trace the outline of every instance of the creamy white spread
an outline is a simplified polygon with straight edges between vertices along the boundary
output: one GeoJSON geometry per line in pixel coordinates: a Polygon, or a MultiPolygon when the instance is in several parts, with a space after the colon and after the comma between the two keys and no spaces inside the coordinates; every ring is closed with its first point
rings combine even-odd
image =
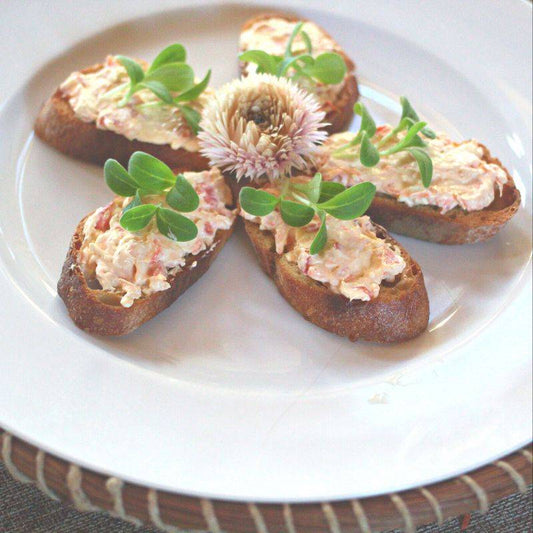
{"type": "MultiPolygon", "coordinates": [[[[380,286],[383,281],[392,282],[405,269],[406,264],[398,248],[376,235],[376,230],[369,217],[364,216],[351,221],[343,221],[326,215],[328,239],[326,246],[317,254],[310,255],[310,246],[320,226],[320,222],[317,216],[306,226],[299,228],[290,227],[282,220],[279,210],[274,211],[263,217],[254,217],[241,211],[243,217],[258,224],[261,230],[272,232],[275,240],[276,252],[280,255],[284,255],[289,262],[296,264],[303,274],[326,285],[334,292],[343,295],[351,300],[368,301],[379,296],[380,286]]],[[[274,189],[266,189],[275,194],[279,192],[274,189]]]]}
{"type": "MultiPolygon", "coordinates": [[[[118,108],[118,104],[126,94],[129,78],[125,69],[113,56],[108,56],[102,67],[92,72],[73,72],[60,87],[61,93],[68,101],[76,116],[84,122],[94,122],[97,128],[112,131],[129,139],[161,145],[168,144],[174,149],[182,148],[191,151],[197,151],[199,147],[197,139],[177,107],[166,105],[157,105],[161,102],[151,91],[144,89],[135,93],[127,104],[118,108]]],[[[213,93],[212,89],[207,88],[198,99],[186,104],[200,112],[209,94],[213,93]]],[[[142,61],[142,65],[145,70],[148,65],[142,61]]]]}
{"type": "MultiPolygon", "coordinates": [[[[368,168],[361,164],[358,157],[355,161],[347,160],[331,155],[335,150],[347,143],[353,138],[354,133],[346,132],[333,135],[321,147],[318,159],[322,161],[320,167],[324,180],[337,181],[349,186],[362,182],[369,181],[375,184],[378,192],[391,196],[409,206],[424,205],[437,206],[443,214],[456,207],[469,211],[481,210],[493,202],[497,191],[500,195],[504,184],[508,181],[506,173],[501,167],[483,160],[484,151],[481,145],[475,140],[455,142],[440,132],[434,140],[423,138],[427,145],[427,151],[433,162],[433,179],[428,189],[423,186],[417,164],[409,153],[402,152],[383,157],[375,167],[368,168]]],[[[377,141],[391,131],[391,126],[385,125],[378,128],[375,139],[377,141]]],[[[385,149],[398,141],[387,142],[381,149],[385,149]]]]}
{"type": "MultiPolygon", "coordinates": [[[[87,279],[97,279],[103,290],[118,293],[121,297],[121,306],[130,307],[136,299],[170,288],[168,278],[181,270],[189,255],[196,255],[213,247],[216,231],[230,229],[236,214],[225,206],[231,202],[231,194],[218,169],[203,172],[185,172],[184,176],[194,187],[199,196],[200,202],[199,206],[194,212],[182,214],[195,222],[198,228],[198,235],[193,241],[177,242],[166,237],[157,230],[155,219],[145,228],[138,232],[131,232],[121,227],[120,222],[122,208],[130,202],[133,198],[118,198],[97,210],[87,218],[83,229],[84,238],[79,254],[79,262],[87,279]]],[[[145,196],[142,202],[158,204],[168,207],[164,195],[145,196]]]]}
{"type": "MultiPolygon", "coordinates": [[[[288,21],[282,18],[274,17],[256,22],[240,34],[240,51],[259,49],[273,55],[283,56],[289,39],[296,23],[288,21]]],[[[325,52],[342,52],[341,47],[313,22],[305,22],[302,29],[309,35],[312,45],[312,52],[313,58],[325,52]]],[[[337,85],[311,84],[304,78],[300,78],[297,83],[315,94],[322,104],[332,105],[337,96],[345,85],[344,81],[337,85]]],[[[292,49],[294,54],[306,53],[307,49],[300,33],[294,40],[292,49]]],[[[247,63],[244,70],[248,74],[256,71],[257,67],[256,63],[247,63]]]]}

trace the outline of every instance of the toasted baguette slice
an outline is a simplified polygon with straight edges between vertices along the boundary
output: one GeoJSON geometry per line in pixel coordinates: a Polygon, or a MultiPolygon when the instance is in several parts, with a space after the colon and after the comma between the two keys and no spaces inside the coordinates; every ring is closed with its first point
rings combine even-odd
{"type": "Polygon", "coordinates": [[[492,157],[487,148],[483,145],[485,162],[499,165],[506,173],[509,181],[504,185],[501,196],[498,191],[492,203],[482,210],[476,211],[466,211],[458,206],[442,215],[437,207],[423,205],[410,207],[390,196],[378,193],[367,213],[376,222],[382,225],[392,232],[423,240],[444,244],[469,244],[484,241],[494,236],[514,215],[520,207],[521,198],[520,193],[509,173],[497,158],[492,157]]]}
{"type": "Polygon", "coordinates": [[[72,239],[57,288],[59,296],[63,299],[71,318],[78,327],[90,333],[105,336],[117,336],[129,333],[158,314],[169,306],[206,272],[232,233],[233,227],[229,230],[218,230],[212,247],[194,256],[190,255],[184,267],[175,275],[168,278],[171,288],[139,298],[129,309],[120,305],[120,296],[116,293],[90,288],[91,280],[86,279],[77,260],[82,241],[84,218],[78,226],[72,239]]]}
{"type": "MultiPolygon", "coordinates": [[[[326,31],[319,27],[325,36],[335,42],[335,47],[333,51],[344,57],[347,68],[347,73],[345,77],[343,88],[333,101],[325,99],[321,99],[322,107],[326,113],[325,122],[330,124],[325,129],[330,134],[346,130],[349,126],[353,117],[353,107],[359,96],[358,84],[354,73],[355,67],[353,62],[336,42],[331,37],[326,31]]],[[[268,21],[269,19],[280,18],[293,23],[307,20],[297,17],[279,13],[265,13],[248,20],[241,28],[241,34],[246,31],[264,21],[268,21]]],[[[240,71],[241,75],[246,75],[245,69],[246,63],[240,62],[240,71]]],[[[241,45],[239,51],[244,52],[247,48],[241,45]]]]}
{"type": "Polygon", "coordinates": [[[325,330],[347,337],[352,341],[361,340],[383,343],[389,343],[405,341],[419,335],[426,329],[429,318],[429,303],[422,272],[419,266],[409,255],[383,228],[376,226],[376,234],[391,244],[398,246],[406,263],[406,267],[393,283],[382,282],[378,297],[366,302],[358,300],[350,300],[344,296],[333,292],[325,285],[303,274],[295,263],[288,262],[284,255],[276,254],[274,239],[271,232],[260,230],[258,225],[253,222],[245,220],[245,228],[254,248],[262,268],[274,281],[283,297],[306,319],[325,330]]]}
{"type": "MultiPolygon", "coordinates": [[[[77,117],[69,103],[58,88],[44,104],[40,111],[35,123],[34,128],[36,135],[51,146],[71,157],[99,165],[103,165],[107,159],[112,158],[118,160],[122,165],[127,165],[130,156],[136,151],[141,151],[151,154],[173,168],[196,171],[209,169],[208,161],[197,151],[189,151],[183,148],[173,149],[168,144],[161,145],[135,140],[130,140],[123,136],[114,132],[97,128],[95,122],[84,122],[77,117]]],[[[81,73],[89,73],[94,72],[102,68],[102,63],[83,69],[81,73]]]]}
{"type": "Polygon", "coordinates": [[[57,287],[59,295],[64,302],[71,318],[78,327],[90,333],[105,336],[117,336],[129,333],[161,312],[168,307],[206,272],[233,232],[235,220],[230,229],[217,231],[212,246],[198,254],[187,256],[186,263],[179,272],[168,278],[170,288],[137,299],[129,309],[120,304],[120,294],[95,288],[98,284],[97,280],[87,279],[78,261],[79,254],[83,241],[83,229],[87,216],[78,225],[72,239],[57,287]]]}
{"type": "MultiPolygon", "coordinates": [[[[367,212],[371,219],[392,232],[423,240],[444,244],[466,244],[484,241],[495,235],[514,215],[520,207],[521,196],[510,174],[497,158],[493,157],[485,145],[478,143],[483,152],[481,158],[485,163],[497,165],[507,175],[507,181],[503,186],[501,195],[496,185],[493,202],[483,209],[475,211],[467,211],[460,207],[456,207],[442,214],[438,206],[428,205],[420,205],[410,206],[392,196],[378,192],[367,212]]],[[[325,180],[335,179],[338,171],[329,171],[331,142],[336,142],[334,137],[330,137],[321,149],[322,154],[317,157],[322,160],[314,170],[322,172],[325,180]]],[[[365,177],[371,181],[372,174],[359,174],[359,179],[364,181],[365,177]]],[[[333,163],[342,169],[342,163],[337,162],[333,163]]],[[[394,173],[394,168],[388,172],[394,173]]]]}

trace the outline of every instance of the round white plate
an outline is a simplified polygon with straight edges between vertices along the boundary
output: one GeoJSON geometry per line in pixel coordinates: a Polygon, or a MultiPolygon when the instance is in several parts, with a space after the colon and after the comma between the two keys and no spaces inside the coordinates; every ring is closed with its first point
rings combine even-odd
{"type": "Polygon", "coordinates": [[[294,2],[294,11],[323,25],[356,61],[364,99],[381,121],[398,118],[397,96],[404,93],[432,126],[459,138],[475,137],[486,143],[511,171],[524,197],[521,211],[497,237],[480,245],[447,247],[399,237],[423,268],[431,304],[429,331],[410,343],[392,346],[350,342],[314,327],[291,309],[258,266],[242,231],[237,231],[210,271],[172,307],[125,339],[101,339],[84,334],[73,325],[54,290],[72,231],[81,217],[109,200],[101,169],[66,158],[32,136],[32,124],[41,103],[72,70],[100,61],[109,52],[149,58],[169,42],[183,42],[199,75],[211,66],[216,87],[235,76],[239,25],[261,9],[250,4],[163,2],[158,7],[139,1],[119,1],[103,8],[100,2],[86,2],[77,14],[70,2],[59,2],[49,13],[36,2],[8,5],[3,23],[7,46],[2,90],[14,93],[0,112],[0,299],[0,425],[44,449],[95,470],[159,488],[198,495],[261,501],[330,499],[384,493],[443,479],[486,463],[531,440],[531,100],[531,7],[519,1],[481,2],[338,2],[328,13],[316,2],[294,2]],[[5,30],[21,23],[18,42],[5,30]]]}

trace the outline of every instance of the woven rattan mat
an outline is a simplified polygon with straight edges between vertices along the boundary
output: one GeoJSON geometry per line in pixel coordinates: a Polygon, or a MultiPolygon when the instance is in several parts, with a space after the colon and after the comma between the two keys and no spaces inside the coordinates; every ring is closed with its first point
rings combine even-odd
{"type": "MultiPolygon", "coordinates": [[[[153,528],[138,528],[100,513],[80,513],[72,508],[53,501],[46,497],[34,486],[21,484],[11,478],[0,462],[0,533],[159,533],[153,528]]],[[[448,521],[442,526],[428,526],[417,529],[419,533],[458,533],[462,531],[469,533],[530,533],[533,529],[533,516],[532,511],[533,495],[531,487],[525,495],[517,494],[501,500],[492,506],[487,514],[474,513],[470,516],[456,518],[448,521]]]]}

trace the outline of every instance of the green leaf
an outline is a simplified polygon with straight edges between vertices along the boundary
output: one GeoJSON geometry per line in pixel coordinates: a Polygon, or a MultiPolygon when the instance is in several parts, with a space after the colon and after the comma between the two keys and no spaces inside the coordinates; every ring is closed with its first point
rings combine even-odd
{"type": "Polygon", "coordinates": [[[177,43],[168,46],[161,51],[155,58],[147,72],[147,74],[157,69],[163,65],[168,63],[185,62],[186,60],[186,51],[183,45],[177,43]]]}
{"type": "Polygon", "coordinates": [[[132,208],[123,213],[120,220],[121,226],[127,230],[133,232],[138,231],[144,228],[148,225],[154,214],[158,209],[157,205],[149,204],[144,204],[132,208]]]}
{"type": "Polygon", "coordinates": [[[201,114],[197,111],[189,106],[183,105],[179,105],[177,106],[185,119],[187,123],[195,135],[197,135],[200,129],[199,125],[201,118],[201,114]]]}
{"type": "Polygon", "coordinates": [[[405,137],[401,140],[400,144],[405,147],[410,146],[419,131],[420,131],[426,126],[427,122],[418,122],[410,126],[408,130],[405,137]]]}
{"type": "Polygon", "coordinates": [[[309,181],[305,183],[298,183],[290,182],[290,187],[294,190],[305,194],[312,203],[316,203],[319,199],[321,187],[322,177],[320,173],[316,173],[313,178],[309,181]]]}
{"type": "Polygon", "coordinates": [[[321,221],[321,225],[310,247],[310,254],[314,255],[318,253],[323,249],[327,242],[327,234],[326,219],[326,215],[324,211],[318,211],[318,215],[321,221]]]}
{"type": "Polygon", "coordinates": [[[340,183],[336,182],[324,181],[321,183],[320,196],[318,201],[322,203],[332,198],[347,189],[346,187],[340,183]]]}
{"type": "Polygon", "coordinates": [[[299,227],[304,226],[310,222],[313,219],[315,211],[312,207],[291,201],[282,199],[280,203],[280,209],[282,218],[287,225],[294,227],[299,227]]]}
{"type": "MultiPolygon", "coordinates": [[[[409,101],[405,96],[400,96],[400,102],[402,106],[402,112],[401,119],[406,118],[410,118],[414,122],[419,122],[420,120],[418,115],[412,106],[409,101]]],[[[427,137],[433,139],[437,137],[434,131],[427,127],[422,127],[421,133],[427,137]]]]}
{"type": "Polygon", "coordinates": [[[150,192],[162,192],[166,189],[173,186],[176,180],[173,172],[166,164],[154,157],[146,153],[138,151],[133,154],[130,158],[128,166],[128,171],[137,183],[140,188],[150,192]]]}
{"type": "Polygon", "coordinates": [[[265,191],[249,187],[243,187],[240,192],[239,197],[239,201],[242,209],[246,212],[254,216],[263,216],[267,215],[273,211],[280,201],[279,197],[265,191]]]}
{"type": "Polygon", "coordinates": [[[404,96],[400,96],[400,101],[402,108],[402,112],[401,119],[405,118],[409,118],[416,122],[420,121],[419,117],[407,98],[404,96]]]}
{"type": "Polygon", "coordinates": [[[187,90],[194,85],[194,73],[192,68],[188,65],[184,63],[167,63],[147,74],[144,81],[156,81],[162,83],[170,91],[174,92],[187,90]]]}
{"type": "Polygon", "coordinates": [[[284,59],[279,63],[277,68],[278,72],[277,71],[278,76],[283,76],[287,73],[288,69],[292,67],[297,69],[304,68],[305,73],[305,68],[314,64],[314,59],[308,54],[302,54],[297,56],[292,57],[288,57],[284,59]],[[301,67],[299,64],[300,62],[304,64],[301,67]]]}
{"type": "Polygon", "coordinates": [[[191,88],[174,98],[174,102],[183,102],[190,101],[194,100],[199,97],[201,93],[205,90],[208,85],[210,79],[211,73],[211,69],[209,69],[206,75],[202,81],[195,85],[191,88]]]}
{"type": "Polygon", "coordinates": [[[396,133],[404,130],[405,129],[409,130],[408,129],[417,122],[418,121],[416,121],[409,117],[402,117],[397,126],[393,129],[393,132],[396,133]]]}
{"type": "Polygon", "coordinates": [[[144,78],[145,74],[143,68],[135,61],[130,58],[121,55],[117,55],[116,58],[126,70],[131,82],[132,87],[137,84],[141,82],[144,78]]]}
{"type": "Polygon", "coordinates": [[[104,177],[107,185],[116,195],[127,197],[135,195],[138,185],[122,165],[117,161],[113,159],[109,159],[105,162],[104,169],[104,177]]]}
{"type": "Polygon", "coordinates": [[[393,154],[406,149],[411,146],[419,146],[421,140],[420,138],[416,139],[418,132],[423,129],[426,124],[425,122],[418,122],[409,127],[404,138],[399,141],[398,143],[387,150],[381,152],[381,155],[388,155],[393,154]]]}
{"type": "Polygon", "coordinates": [[[351,220],[364,214],[370,205],[374,197],[376,190],[375,185],[369,182],[364,182],[351,187],[340,193],[325,202],[317,204],[318,209],[322,209],[332,216],[342,220],[351,220]]]}
{"type": "Polygon", "coordinates": [[[291,57],[292,55],[292,48],[294,40],[302,28],[302,27],[304,23],[305,22],[301,21],[295,25],[287,43],[287,44],[284,56],[287,57],[291,57]]]}
{"type": "Polygon", "coordinates": [[[380,154],[378,150],[372,143],[366,131],[364,131],[362,137],[361,141],[360,154],[360,160],[363,165],[367,167],[371,167],[376,166],[380,159],[380,154]]]}
{"type": "Polygon", "coordinates": [[[427,145],[422,139],[419,135],[415,135],[410,142],[410,146],[413,147],[418,147],[423,148],[427,147],[427,145]]]}
{"type": "Polygon", "coordinates": [[[333,52],[329,52],[318,55],[313,64],[305,68],[304,71],[324,84],[337,84],[343,81],[346,71],[346,65],[344,60],[340,55],[333,52]]]}
{"type": "Polygon", "coordinates": [[[433,139],[435,139],[437,136],[435,132],[433,130],[426,126],[421,131],[422,134],[428,138],[433,139]]]}
{"type": "Polygon", "coordinates": [[[197,209],[199,205],[199,197],[194,188],[184,176],[183,174],[178,174],[176,177],[176,182],[173,188],[168,193],[166,197],[167,203],[173,208],[182,212],[191,212],[197,209]]]}
{"type": "Polygon", "coordinates": [[[142,205],[142,201],[141,194],[139,190],[137,190],[134,197],[132,201],[123,208],[122,213],[123,214],[135,207],[142,205]]]}
{"type": "MultiPolygon", "coordinates": [[[[365,105],[359,102],[354,105],[354,113],[361,116],[361,123],[357,137],[361,140],[363,132],[366,132],[371,139],[376,133],[376,124],[365,105]]],[[[352,142],[354,143],[355,139],[352,142]]]]}
{"type": "Polygon", "coordinates": [[[353,152],[344,153],[352,147],[361,143],[365,131],[370,139],[376,134],[376,124],[365,105],[357,101],[353,108],[355,114],[361,116],[361,121],[358,133],[354,136],[350,142],[342,146],[333,152],[334,157],[351,160],[355,159],[353,152]]]}
{"type": "Polygon", "coordinates": [[[302,37],[302,38],[304,41],[307,51],[307,53],[312,54],[312,43],[308,33],[303,30],[302,29],[300,33],[302,37]]]}
{"type": "Polygon", "coordinates": [[[158,81],[145,81],[140,84],[141,87],[145,87],[151,91],[160,99],[167,104],[173,104],[173,99],[171,94],[164,84],[158,81]]]}
{"type": "Polygon", "coordinates": [[[168,238],[180,242],[189,241],[195,239],[198,233],[198,229],[194,222],[188,218],[172,210],[160,207],[157,211],[156,218],[158,228],[161,233],[168,238]]]}
{"type": "Polygon", "coordinates": [[[423,185],[427,188],[431,183],[433,172],[433,166],[432,161],[428,154],[421,148],[416,147],[407,149],[408,152],[413,156],[417,163],[419,168],[423,185]]]}
{"type": "Polygon", "coordinates": [[[276,75],[277,69],[277,62],[273,56],[261,50],[249,50],[244,52],[239,55],[239,60],[243,62],[250,62],[254,63],[258,65],[258,72],[268,73],[276,75]]]}

